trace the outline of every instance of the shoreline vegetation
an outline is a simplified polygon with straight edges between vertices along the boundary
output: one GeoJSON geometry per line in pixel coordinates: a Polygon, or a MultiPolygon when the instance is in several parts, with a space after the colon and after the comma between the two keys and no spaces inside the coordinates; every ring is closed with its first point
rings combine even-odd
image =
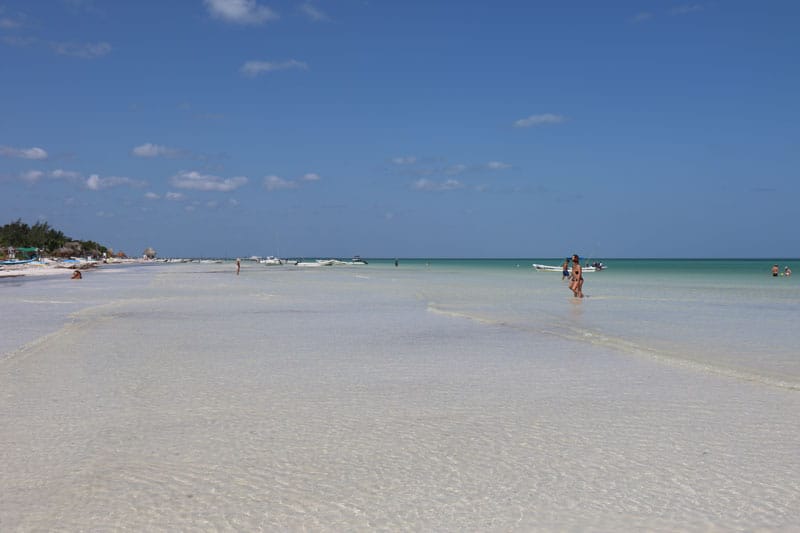
{"type": "MultiPolygon", "coordinates": [[[[19,219],[0,227],[0,278],[34,276],[58,275],[65,269],[74,271],[91,269],[103,264],[132,264],[152,261],[157,254],[150,248],[145,250],[141,259],[130,259],[125,252],[120,251],[115,253],[113,249],[92,240],[80,240],[72,238],[52,227],[46,222],[37,222],[31,226],[19,219]]],[[[80,279],[77,275],[72,277],[80,279]]]]}

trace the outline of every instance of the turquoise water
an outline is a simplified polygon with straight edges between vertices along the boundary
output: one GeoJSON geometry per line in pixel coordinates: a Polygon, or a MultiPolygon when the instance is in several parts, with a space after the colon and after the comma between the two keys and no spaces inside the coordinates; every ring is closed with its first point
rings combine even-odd
{"type": "MultiPolygon", "coordinates": [[[[656,359],[666,364],[687,366],[702,372],[713,372],[784,388],[800,389],[800,351],[796,323],[800,313],[800,272],[791,277],[771,277],[771,265],[800,267],[800,259],[667,260],[663,259],[603,259],[609,270],[585,274],[585,300],[575,300],[559,273],[536,272],[531,263],[561,264],[558,258],[462,259],[399,259],[397,268],[393,258],[367,259],[370,265],[326,267],[307,269],[290,266],[268,267],[249,261],[242,261],[243,275],[268,283],[280,282],[283,277],[302,275],[329,286],[350,283],[354,276],[388,283],[401,295],[413,295],[432,312],[447,314],[563,340],[564,343],[607,346],[633,357],[656,359]]],[[[0,288],[7,298],[18,298],[26,305],[6,319],[9,331],[0,347],[8,349],[51,329],[50,322],[60,322],[68,313],[106,295],[117,294],[128,284],[147,283],[150,267],[117,273],[105,272],[90,273],[93,282],[78,285],[60,280],[4,281],[0,288]]],[[[223,273],[234,271],[231,261],[219,264],[152,265],[157,270],[179,268],[190,271],[223,273]]]]}
{"type": "Polygon", "coordinates": [[[513,259],[399,259],[399,267],[394,267],[394,260],[371,260],[367,271],[383,272],[388,269],[401,279],[407,280],[436,311],[562,338],[566,341],[611,347],[635,357],[653,358],[667,364],[691,367],[702,372],[713,372],[780,387],[800,388],[800,352],[796,322],[800,314],[800,276],[774,278],[769,272],[773,264],[800,266],[800,259],[671,260],[659,259],[619,259],[603,260],[609,270],[585,275],[585,300],[575,300],[558,273],[535,272],[531,267],[532,263],[560,265],[556,258],[513,259]]]}

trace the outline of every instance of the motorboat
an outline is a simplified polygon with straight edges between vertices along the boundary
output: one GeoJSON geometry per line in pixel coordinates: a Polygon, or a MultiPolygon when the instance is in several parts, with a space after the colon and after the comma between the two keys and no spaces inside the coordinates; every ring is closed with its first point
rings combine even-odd
{"type": "Polygon", "coordinates": [[[269,266],[282,265],[284,264],[283,260],[272,256],[270,256],[259,260],[259,263],[269,266]]]}
{"type": "MultiPolygon", "coordinates": [[[[555,272],[560,273],[564,270],[562,266],[558,266],[539,264],[534,263],[532,266],[536,271],[543,272],[555,272]]],[[[596,263],[582,267],[582,272],[587,273],[596,272],[604,270],[608,267],[601,262],[596,262],[596,263]]]]}
{"type": "Polygon", "coordinates": [[[368,264],[368,262],[360,257],[361,256],[355,255],[357,256],[354,256],[349,264],[358,265],[364,265],[368,264]]]}

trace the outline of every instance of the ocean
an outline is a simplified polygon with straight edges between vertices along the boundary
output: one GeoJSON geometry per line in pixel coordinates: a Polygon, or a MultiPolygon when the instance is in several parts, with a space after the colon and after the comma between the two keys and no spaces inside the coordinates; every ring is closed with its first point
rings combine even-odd
{"type": "Polygon", "coordinates": [[[165,264],[89,270],[80,281],[61,278],[0,280],[3,309],[0,354],[0,528],[10,530],[189,530],[676,531],[794,530],[800,527],[800,366],[794,322],[800,306],[798,278],[769,276],[771,264],[795,264],[786,260],[607,260],[608,271],[585,274],[584,299],[575,299],[558,273],[535,272],[531,263],[559,263],[544,259],[456,260],[402,258],[328,267],[266,266],[244,260],[238,277],[233,262],[165,264]]]}

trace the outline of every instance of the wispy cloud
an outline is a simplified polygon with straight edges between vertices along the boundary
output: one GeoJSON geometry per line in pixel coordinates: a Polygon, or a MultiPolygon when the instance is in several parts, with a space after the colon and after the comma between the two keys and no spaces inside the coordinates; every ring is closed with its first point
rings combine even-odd
{"type": "Polygon", "coordinates": [[[514,127],[524,128],[541,125],[554,124],[558,124],[563,122],[567,119],[561,115],[549,113],[533,115],[516,121],[515,120],[514,127]]]}
{"type": "Polygon", "coordinates": [[[254,0],[205,0],[204,2],[211,16],[232,23],[246,25],[259,25],[265,22],[278,19],[279,15],[269,7],[259,4],[254,0]]]}
{"type": "Polygon", "coordinates": [[[458,175],[463,173],[467,171],[469,167],[464,164],[455,164],[447,167],[443,171],[445,175],[452,176],[458,175]]]}
{"type": "Polygon", "coordinates": [[[92,43],[52,42],[51,47],[56,54],[61,55],[86,59],[92,59],[104,56],[111,52],[112,48],[110,44],[106,42],[92,43]]]}
{"type": "Polygon", "coordinates": [[[175,187],[179,188],[206,191],[210,191],[229,192],[235,190],[249,182],[247,178],[242,176],[224,179],[220,177],[212,175],[205,175],[195,171],[182,171],[171,177],[169,181],[175,187]]]}
{"type": "Polygon", "coordinates": [[[165,194],[165,198],[168,200],[175,201],[179,201],[184,199],[186,197],[182,194],[183,193],[170,191],[165,194]]]}
{"type": "Polygon", "coordinates": [[[415,190],[426,191],[449,191],[463,188],[463,184],[455,179],[448,179],[444,181],[439,181],[439,182],[423,178],[414,182],[412,186],[415,190]]]}
{"type": "Polygon", "coordinates": [[[308,65],[304,62],[303,62],[292,59],[286,61],[280,62],[260,61],[256,60],[246,61],[239,71],[246,76],[253,77],[265,73],[286,70],[308,70],[308,65]]]}
{"type": "Polygon", "coordinates": [[[485,165],[490,170],[500,170],[507,169],[511,168],[512,165],[503,162],[497,161],[491,161],[485,165]]]}
{"type": "Polygon", "coordinates": [[[47,159],[48,155],[44,149],[38,147],[26,148],[17,148],[6,146],[0,146],[0,155],[7,157],[19,158],[31,160],[40,160],[47,159]]]}
{"type": "Polygon", "coordinates": [[[150,192],[146,192],[144,195],[145,198],[151,200],[155,200],[160,199],[160,195],[156,194],[158,193],[150,192]]]}
{"type": "Polygon", "coordinates": [[[122,177],[112,176],[104,178],[101,177],[97,174],[92,174],[86,179],[85,184],[86,188],[95,191],[120,186],[140,187],[146,185],[146,182],[126,177],[122,177]]]}
{"type": "Polygon", "coordinates": [[[322,21],[326,21],[330,20],[326,13],[308,3],[305,3],[300,6],[300,10],[311,20],[317,22],[322,21]]]}
{"type": "Polygon", "coordinates": [[[5,30],[12,30],[23,26],[26,18],[26,15],[22,13],[17,13],[13,15],[7,14],[4,6],[0,5],[0,29],[5,30]]]}
{"type": "Polygon", "coordinates": [[[264,177],[263,182],[264,187],[269,191],[284,190],[297,188],[298,186],[297,182],[290,180],[288,180],[276,175],[271,175],[264,177]]]}
{"type": "Polygon", "coordinates": [[[23,24],[20,20],[9,17],[0,17],[0,28],[5,30],[10,29],[14,29],[19,27],[23,24]]]}
{"type": "Polygon", "coordinates": [[[671,10],[671,15],[685,15],[691,13],[700,11],[704,9],[704,6],[700,4],[689,4],[676,7],[671,10]]]}
{"type": "Polygon", "coordinates": [[[30,170],[20,174],[20,179],[30,183],[34,183],[41,179],[45,174],[43,171],[34,170],[30,170]]]}
{"type": "Polygon", "coordinates": [[[144,158],[169,157],[178,157],[185,153],[181,150],[151,143],[147,143],[134,147],[131,152],[134,156],[144,158]]]}
{"type": "Polygon", "coordinates": [[[636,23],[641,23],[649,20],[653,18],[654,14],[650,12],[639,12],[630,18],[631,22],[636,23]]]}
{"type": "Polygon", "coordinates": [[[74,171],[70,171],[62,169],[55,169],[49,173],[51,178],[57,179],[74,180],[80,177],[80,173],[74,171]]]}
{"type": "Polygon", "coordinates": [[[321,180],[321,176],[316,173],[306,173],[296,179],[286,179],[276,175],[268,175],[263,178],[263,186],[269,191],[285,190],[298,188],[302,182],[315,182],[321,180]]]}
{"type": "Polygon", "coordinates": [[[409,165],[413,164],[417,162],[417,156],[401,156],[399,157],[395,157],[391,159],[391,162],[396,165],[409,165]]]}

